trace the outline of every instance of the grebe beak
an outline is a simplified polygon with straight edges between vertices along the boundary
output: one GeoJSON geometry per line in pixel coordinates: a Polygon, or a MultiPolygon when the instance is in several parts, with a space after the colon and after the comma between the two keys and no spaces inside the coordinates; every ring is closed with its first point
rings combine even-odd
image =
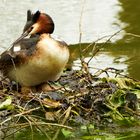
{"type": "Polygon", "coordinates": [[[18,43],[24,38],[27,36],[28,36],[29,32],[27,31],[25,31],[17,40],[13,42],[13,46],[14,45],[18,43]]]}

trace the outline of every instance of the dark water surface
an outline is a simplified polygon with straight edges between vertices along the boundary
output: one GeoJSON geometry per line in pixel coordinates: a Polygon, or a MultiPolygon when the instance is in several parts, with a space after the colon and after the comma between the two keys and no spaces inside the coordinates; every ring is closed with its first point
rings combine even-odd
{"type": "MultiPolygon", "coordinates": [[[[90,66],[102,69],[108,67],[113,67],[119,69],[123,69],[125,73],[132,77],[140,80],[140,37],[132,35],[133,34],[140,35],[140,0],[85,0],[84,4],[83,15],[81,21],[82,39],[82,43],[89,43],[98,39],[104,36],[111,35],[121,29],[126,28],[116,36],[112,38],[110,45],[97,54],[97,56],[90,61],[90,66]]],[[[45,0],[0,0],[0,26],[1,24],[0,33],[0,50],[1,52],[8,48],[13,41],[22,33],[22,30],[26,20],[26,10],[29,9],[35,11],[39,9],[51,15],[54,20],[55,24],[55,30],[54,34],[58,35],[63,39],[69,44],[77,44],[79,41],[79,22],[80,20],[83,2],[82,0],[45,0]]],[[[74,60],[73,65],[73,69],[79,69],[79,51],[78,45],[73,48],[72,55],[74,60]]],[[[135,134],[130,136],[130,138],[122,138],[121,140],[139,140],[139,134],[135,135],[135,134]]],[[[44,136],[37,135],[34,140],[39,139],[45,140],[44,136]]],[[[20,137],[26,133],[24,133],[18,136],[19,140],[27,139],[27,137],[20,137]]],[[[109,138],[98,137],[97,140],[108,140],[109,138]]],[[[91,54],[90,53],[86,55],[86,60],[88,60],[91,54]]],[[[108,39],[107,37],[100,42],[102,42],[108,39]]],[[[90,69],[94,74],[95,70],[90,69]]],[[[116,140],[112,137],[111,139],[116,140]]],[[[133,131],[130,132],[133,134],[133,131]]]]}

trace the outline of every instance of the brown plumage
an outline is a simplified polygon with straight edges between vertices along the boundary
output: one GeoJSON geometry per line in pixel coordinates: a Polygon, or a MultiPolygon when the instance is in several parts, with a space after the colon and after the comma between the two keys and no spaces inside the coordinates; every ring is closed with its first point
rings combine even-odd
{"type": "Polygon", "coordinates": [[[0,60],[0,69],[4,75],[8,77],[11,80],[13,80],[24,86],[34,86],[47,81],[54,81],[58,79],[60,77],[63,70],[69,58],[69,52],[67,44],[63,41],[54,39],[54,38],[50,36],[54,29],[54,23],[50,16],[44,13],[41,13],[38,11],[34,14],[31,13],[31,11],[27,11],[27,22],[24,28],[23,33],[13,44],[13,46],[8,50],[3,53],[2,54],[0,60]],[[29,39],[24,37],[29,36],[29,39]]]}

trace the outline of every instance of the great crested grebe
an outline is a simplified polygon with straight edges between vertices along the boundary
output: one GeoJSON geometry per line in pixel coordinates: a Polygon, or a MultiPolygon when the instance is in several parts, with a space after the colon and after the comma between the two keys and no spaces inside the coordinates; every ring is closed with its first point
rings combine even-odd
{"type": "Polygon", "coordinates": [[[23,31],[23,34],[14,42],[12,47],[8,50],[2,53],[0,59],[0,69],[4,76],[8,77],[11,81],[15,81],[17,82],[22,86],[35,86],[47,81],[54,81],[58,79],[60,77],[65,66],[68,61],[69,57],[69,52],[67,44],[63,41],[55,39],[50,35],[53,33],[54,27],[54,23],[50,16],[46,14],[39,11],[35,12],[33,15],[29,9],[27,12],[27,21],[23,31]],[[24,38],[28,36],[30,37],[26,38],[24,38]]]}

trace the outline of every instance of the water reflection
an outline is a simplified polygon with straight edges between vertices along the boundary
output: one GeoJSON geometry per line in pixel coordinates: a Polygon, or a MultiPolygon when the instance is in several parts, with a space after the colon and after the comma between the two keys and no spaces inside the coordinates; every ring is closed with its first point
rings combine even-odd
{"type": "MultiPolygon", "coordinates": [[[[127,27],[125,29],[125,32],[129,33],[138,34],[140,35],[140,17],[139,19],[140,15],[140,7],[139,9],[140,1],[138,0],[119,0],[120,4],[120,5],[122,8],[122,9],[120,12],[119,10],[118,17],[121,22],[121,23],[125,23],[122,25],[126,25],[123,27],[127,27]]],[[[123,41],[129,42],[136,41],[140,41],[140,38],[133,37],[131,36],[126,36],[126,35],[119,41],[125,42],[123,41]]]]}
{"type": "MultiPolygon", "coordinates": [[[[140,46],[140,37],[128,36],[126,33],[123,38],[118,41],[117,42],[115,46],[114,44],[114,47],[109,49],[109,51],[111,51],[113,56],[125,55],[129,58],[126,62],[126,63],[128,66],[128,73],[133,77],[140,80],[140,72],[139,74],[140,66],[140,46]]],[[[118,19],[122,22],[120,23],[124,23],[125,31],[127,33],[131,33],[135,34],[140,35],[140,7],[139,9],[140,1],[138,0],[119,0],[120,4],[120,5],[122,8],[122,9],[118,14],[118,19]]]]}
{"type": "MultiPolygon", "coordinates": [[[[109,52],[102,52],[100,53],[90,61],[89,65],[90,69],[89,69],[91,73],[95,74],[95,73],[101,69],[112,68],[119,69],[125,71],[121,74],[127,74],[127,64],[123,63],[127,60],[127,57],[126,56],[122,56],[119,58],[118,59],[119,62],[115,62],[115,58],[116,59],[114,56],[110,56],[109,52]]],[[[79,60],[75,60],[77,61],[74,61],[73,65],[73,69],[76,70],[80,69],[79,65],[80,67],[81,65],[81,61],[79,60]]],[[[112,73],[108,73],[110,77],[115,77],[116,74],[112,73]]],[[[104,73],[100,75],[100,77],[104,77],[109,76],[105,74],[107,73],[104,73]]],[[[89,61],[91,57],[87,57],[85,60],[85,62],[88,62],[89,61]]]]}
{"type": "MultiPolygon", "coordinates": [[[[139,61],[140,63],[140,55],[139,43],[134,43],[119,43],[115,44],[111,43],[107,44],[105,48],[94,57],[91,61],[89,66],[94,68],[90,69],[92,73],[94,73],[98,70],[95,70],[95,68],[103,69],[109,67],[113,67],[117,69],[121,69],[124,70],[124,74],[130,74],[128,75],[136,79],[140,80],[140,73],[139,75],[140,66],[139,61]]],[[[72,45],[71,48],[71,55],[72,59],[74,62],[73,69],[79,69],[78,66],[80,66],[80,60],[76,58],[79,58],[79,50],[78,46],[80,45],[76,44],[78,45],[72,45]]],[[[86,59],[84,60],[88,60],[91,55],[90,53],[92,49],[92,47],[88,50],[88,54],[83,54],[83,55],[86,59]]],[[[82,48],[84,48],[89,45],[87,44],[82,44],[82,48]]]]}
{"type": "Polygon", "coordinates": [[[131,76],[136,79],[139,79],[140,81],[140,72],[139,74],[140,66],[140,57],[139,53],[140,55],[140,49],[139,44],[138,42],[135,42],[131,43],[118,43],[113,45],[106,49],[106,51],[107,51],[111,52],[109,54],[114,57],[117,58],[123,55],[124,57],[122,58],[126,58],[127,57],[126,61],[122,62],[127,65],[127,71],[129,74],[131,76]]]}
{"type": "MultiPolygon", "coordinates": [[[[98,70],[102,69],[111,68],[109,67],[115,68],[121,70],[123,70],[123,73],[121,74],[128,74],[128,66],[126,62],[127,62],[129,58],[124,54],[122,53],[118,55],[111,54],[115,50],[112,50],[112,46],[114,49],[114,45],[112,44],[108,44],[105,46],[109,49],[104,49],[100,51],[100,52],[96,54],[96,56],[92,58],[89,64],[90,70],[91,73],[95,74],[98,70]]],[[[73,59],[69,62],[73,63],[71,65],[72,69],[77,70],[79,70],[81,67],[81,63],[80,59],[76,59],[79,58],[79,44],[76,45],[71,45],[71,59],[73,59]]],[[[87,62],[89,61],[92,55],[91,52],[93,46],[91,46],[86,53],[82,53],[83,57],[86,59],[83,59],[87,62]]],[[[81,46],[82,50],[88,46],[90,44],[81,44],[81,46]]],[[[109,72],[109,76],[114,77],[115,75],[116,74],[110,73],[109,72]]],[[[101,77],[107,76],[104,72],[101,76],[100,74],[101,77]]],[[[97,45],[101,45],[103,44],[99,44],[97,45]]]]}
{"type": "MultiPolygon", "coordinates": [[[[125,69],[128,74],[134,78],[140,80],[140,76],[139,72],[140,68],[140,44],[140,37],[128,36],[127,33],[131,33],[140,35],[140,27],[139,29],[140,23],[140,7],[139,9],[140,1],[138,0],[133,0],[135,1],[127,0],[117,0],[120,2],[119,4],[121,8],[117,15],[116,17],[118,18],[119,22],[117,22],[121,28],[124,28],[125,26],[125,32],[124,36],[113,44],[108,45],[104,50],[103,54],[106,55],[106,62],[104,59],[104,55],[103,57],[100,53],[97,57],[96,56],[97,60],[93,60],[92,65],[95,66],[100,67],[100,63],[103,68],[106,64],[107,67],[110,66],[116,67],[120,69],[125,69]],[[101,60],[99,64],[98,62],[98,59],[101,60]]],[[[77,63],[77,61],[74,62],[77,63]]]]}

